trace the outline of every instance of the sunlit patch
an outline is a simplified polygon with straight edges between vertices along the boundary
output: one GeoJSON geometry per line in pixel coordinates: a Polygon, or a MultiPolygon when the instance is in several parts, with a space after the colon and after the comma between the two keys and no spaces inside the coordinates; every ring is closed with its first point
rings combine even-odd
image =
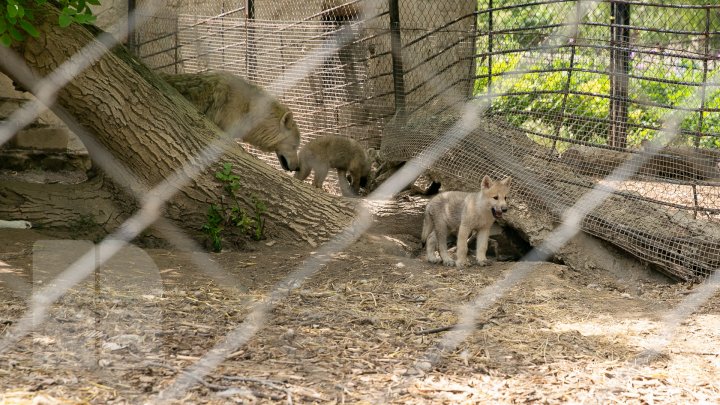
{"type": "Polygon", "coordinates": [[[574,331],[579,333],[584,336],[601,336],[612,339],[621,338],[626,344],[638,347],[644,347],[647,337],[656,334],[659,326],[659,322],[646,319],[635,319],[619,320],[613,317],[605,316],[599,316],[591,320],[567,323],[561,322],[556,323],[552,326],[552,330],[556,332],[563,333],[574,331]]]}

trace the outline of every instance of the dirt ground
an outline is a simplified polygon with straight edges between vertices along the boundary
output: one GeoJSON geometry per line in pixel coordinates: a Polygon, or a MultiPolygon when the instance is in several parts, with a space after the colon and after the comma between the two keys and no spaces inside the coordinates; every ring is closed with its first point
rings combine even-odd
{"type": "MultiPolygon", "coordinates": [[[[678,327],[668,347],[648,364],[638,361],[662,328],[663,317],[688,295],[693,286],[625,278],[599,272],[579,272],[557,263],[536,263],[529,276],[477,315],[478,329],[433,364],[424,357],[449,333],[442,329],[454,325],[462,306],[513,269],[515,262],[501,262],[459,270],[430,264],[420,258],[418,235],[412,233],[420,218],[412,213],[381,219],[371,232],[333,259],[308,281],[294,289],[272,309],[259,332],[173,402],[180,403],[602,403],[660,404],[720,403],[720,298],[718,294],[678,327]]],[[[165,249],[127,248],[54,305],[47,322],[0,354],[0,404],[158,403],[158,395],[247,318],[254,305],[264,301],[276,284],[315,253],[306,246],[267,240],[251,245],[247,251],[210,254],[211,261],[225,271],[225,278],[212,280],[210,266],[199,264],[194,253],[165,249]]],[[[31,290],[48,287],[50,279],[92,245],[88,242],[63,240],[39,230],[0,230],[0,337],[19,326],[31,290]]]]}

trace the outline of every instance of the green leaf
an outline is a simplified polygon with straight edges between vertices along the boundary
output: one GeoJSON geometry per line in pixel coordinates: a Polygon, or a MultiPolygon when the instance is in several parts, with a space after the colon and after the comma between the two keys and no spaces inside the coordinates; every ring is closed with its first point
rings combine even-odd
{"type": "Polygon", "coordinates": [[[76,14],[74,18],[75,21],[81,24],[89,24],[94,22],[96,17],[94,15],[90,14],[76,14]]]}
{"type": "Polygon", "coordinates": [[[77,10],[68,6],[66,6],[61,10],[61,14],[65,14],[71,16],[77,14],[77,10]]]}
{"type": "Polygon", "coordinates": [[[0,44],[1,44],[6,47],[8,47],[12,44],[12,40],[8,33],[6,32],[0,36],[0,44]]]}
{"type": "Polygon", "coordinates": [[[9,26],[8,29],[10,34],[14,40],[19,41],[23,41],[25,38],[19,30],[14,26],[9,26]]]}
{"type": "Polygon", "coordinates": [[[0,34],[5,33],[7,29],[7,23],[4,17],[2,16],[0,16],[0,34]]]}
{"type": "Polygon", "coordinates": [[[73,21],[73,17],[66,14],[60,14],[59,17],[59,25],[64,28],[70,25],[73,21]]]}
{"type": "Polygon", "coordinates": [[[101,4],[99,0],[86,0],[87,3],[91,5],[99,5],[101,4]]]}
{"type": "Polygon", "coordinates": [[[12,4],[8,3],[6,8],[7,10],[7,15],[11,18],[15,18],[18,14],[18,5],[16,4],[12,4]]]}
{"type": "Polygon", "coordinates": [[[31,36],[35,38],[38,38],[40,34],[38,30],[29,22],[25,20],[21,20],[20,19],[19,24],[24,31],[26,32],[31,36]]]}

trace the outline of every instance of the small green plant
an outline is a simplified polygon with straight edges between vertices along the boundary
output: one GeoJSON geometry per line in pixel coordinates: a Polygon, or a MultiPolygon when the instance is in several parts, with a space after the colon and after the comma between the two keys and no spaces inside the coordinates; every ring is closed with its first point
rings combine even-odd
{"type": "Polygon", "coordinates": [[[260,240],[264,238],[265,220],[262,216],[267,211],[267,207],[265,203],[256,196],[252,195],[251,197],[254,209],[255,215],[254,219],[255,225],[253,237],[256,240],[260,240]]]}
{"type": "Polygon", "coordinates": [[[220,212],[220,208],[216,205],[212,204],[208,209],[207,220],[201,229],[209,236],[212,251],[219,252],[222,247],[222,239],[221,234],[224,228],[222,225],[224,221],[220,212]]]}
{"type": "Polygon", "coordinates": [[[220,182],[225,193],[218,204],[211,204],[208,210],[206,222],[201,229],[209,238],[211,249],[216,252],[221,251],[224,231],[233,228],[239,234],[248,236],[255,240],[264,240],[265,222],[263,216],[267,210],[266,204],[255,195],[251,195],[252,211],[250,215],[242,208],[236,192],[240,188],[239,177],[233,173],[231,163],[224,163],[219,171],[215,173],[216,179],[220,182]]]}
{"type": "MultiPolygon", "coordinates": [[[[14,43],[25,41],[25,34],[37,38],[41,34],[34,24],[35,14],[39,11],[39,7],[45,4],[48,0],[8,0],[0,4],[6,7],[0,7],[0,44],[7,47],[14,43]]],[[[73,23],[86,24],[93,24],[96,19],[91,10],[90,5],[100,5],[99,0],[59,0],[54,3],[61,9],[57,24],[62,27],[66,27],[73,23]]]]}

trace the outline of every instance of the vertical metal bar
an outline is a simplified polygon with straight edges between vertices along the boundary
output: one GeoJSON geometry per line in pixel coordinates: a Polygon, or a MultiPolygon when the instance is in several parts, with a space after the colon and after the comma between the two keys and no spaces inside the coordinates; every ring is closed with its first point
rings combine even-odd
{"type": "Polygon", "coordinates": [[[488,111],[492,110],[492,68],[493,54],[492,56],[493,48],[493,31],[494,27],[493,22],[493,0],[489,0],[488,3],[488,57],[487,61],[488,67],[488,83],[487,87],[488,99],[488,111]]]}
{"type": "Polygon", "coordinates": [[[394,86],[395,112],[397,117],[404,119],[406,108],[403,61],[402,56],[402,47],[401,34],[400,17],[398,0],[389,0],[389,12],[391,35],[391,50],[393,74],[394,86]]]}
{"type": "Polygon", "coordinates": [[[256,81],[256,49],[254,41],[255,33],[255,29],[254,25],[255,19],[255,4],[254,0],[246,0],[245,9],[246,46],[246,70],[247,78],[252,81],[256,81]]]}
{"type": "Polygon", "coordinates": [[[474,95],[475,85],[475,80],[471,79],[477,75],[477,48],[478,26],[478,1],[474,1],[475,9],[473,16],[473,20],[472,25],[470,39],[471,37],[471,57],[469,69],[469,75],[468,77],[471,82],[469,89],[468,99],[472,99],[474,95]]]}
{"type": "Polygon", "coordinates": [[[630,3],[612,1],[610,4],[611,8],[612,23],[610,27],[611,33],[610,78],[610,131],[608,135],[608,144],[615,147],[626,148],[627,142],[628,98],[629,76],[629,35],[630,13],[630,3]]]}
{"type": "Polygon", "coordinates": [[[127,47],[131,53],[137,56],[138,55],[137,42],[135,30],[136,19],[135,15],[136,5],[136,0],[128,0],[127,5],[128,3],[128,28],[127,47]]]}
{"type": "MultiPolygon", "coordinates": [[[[706,6],[705,13],[705,25],[704,38],[705,46],[703,58],[703,71],[701,93],[701,102],[698,123],[698,135],[694,138],[695,153],[700,154],[700,139],[703,133],[704,116],[706,107],[706,85],[708,70],[708,64],[710,48],[710,25],[711,17],[710,8],[706,6]]],[[[697,185],[696,179],[693,179],[692,189],[694,205],[694,218],[696,219],[698,214],[699,208],[697,185]]],[[[697,159],[697,161],[702,165],[703,159],[697,159]]]]}
{"type": "MultiPolygon", "coordinates": [[[[559,138],[560,132],[565,120],[566,107],[569,94],[569,90],[571,83],[572,73],[574,68],[574,64],[576,52],[576,42],[579,35],[579,28],[581,13],[579,1],[576,5],[576,20],[578,23],[578,28],[575,32],[575,36],[569,39],[571,51],[566,81],[563,90],[563,96],[561,104],[560,117],[555,128],[554,135],[559,138]]],[[[550,153],[551,155],[555,153],[557,144],[557,139],[553,139],[552,147],[550,153]]]]}
{"type": "Polygon", "coordinates": [[[226,67],[225,52],[226,47],[225,42],[225,35],[224,16],[226,8],[225,7],[225,1],[222,1],[221,4],[220,23],[221,29],[220,33],[221,39],[221,66],[226,67]]]}
{"type": "MultiPolygon", "coordinates": [[[[574,67],[575,55],[576,53],[575,38],[571,38],[572,43],[571,46],[571,51],[568,71],[567,72],[567,78],[564,86],[562,102],[561,103],[560,118],[557,122],[554,134],[556,137],[560,137],[560,132],[565,120],[566,107],[569,94],[569,90],[571,82],[572,74],[574,67]]],[[[556,151],[557,139],[554,139],[552,145],[550,153],[552,154],[556,151]]]]}
{"type": "Polygon", "coordinates": [[[179,73],[179,65],[180,61],[179,48],[180,44],[179,37],[179,19],[176,15],[175,20],[175,32],[174,39],[175,37],[174,56],[174,73],[177,74],[179,73]]]}

